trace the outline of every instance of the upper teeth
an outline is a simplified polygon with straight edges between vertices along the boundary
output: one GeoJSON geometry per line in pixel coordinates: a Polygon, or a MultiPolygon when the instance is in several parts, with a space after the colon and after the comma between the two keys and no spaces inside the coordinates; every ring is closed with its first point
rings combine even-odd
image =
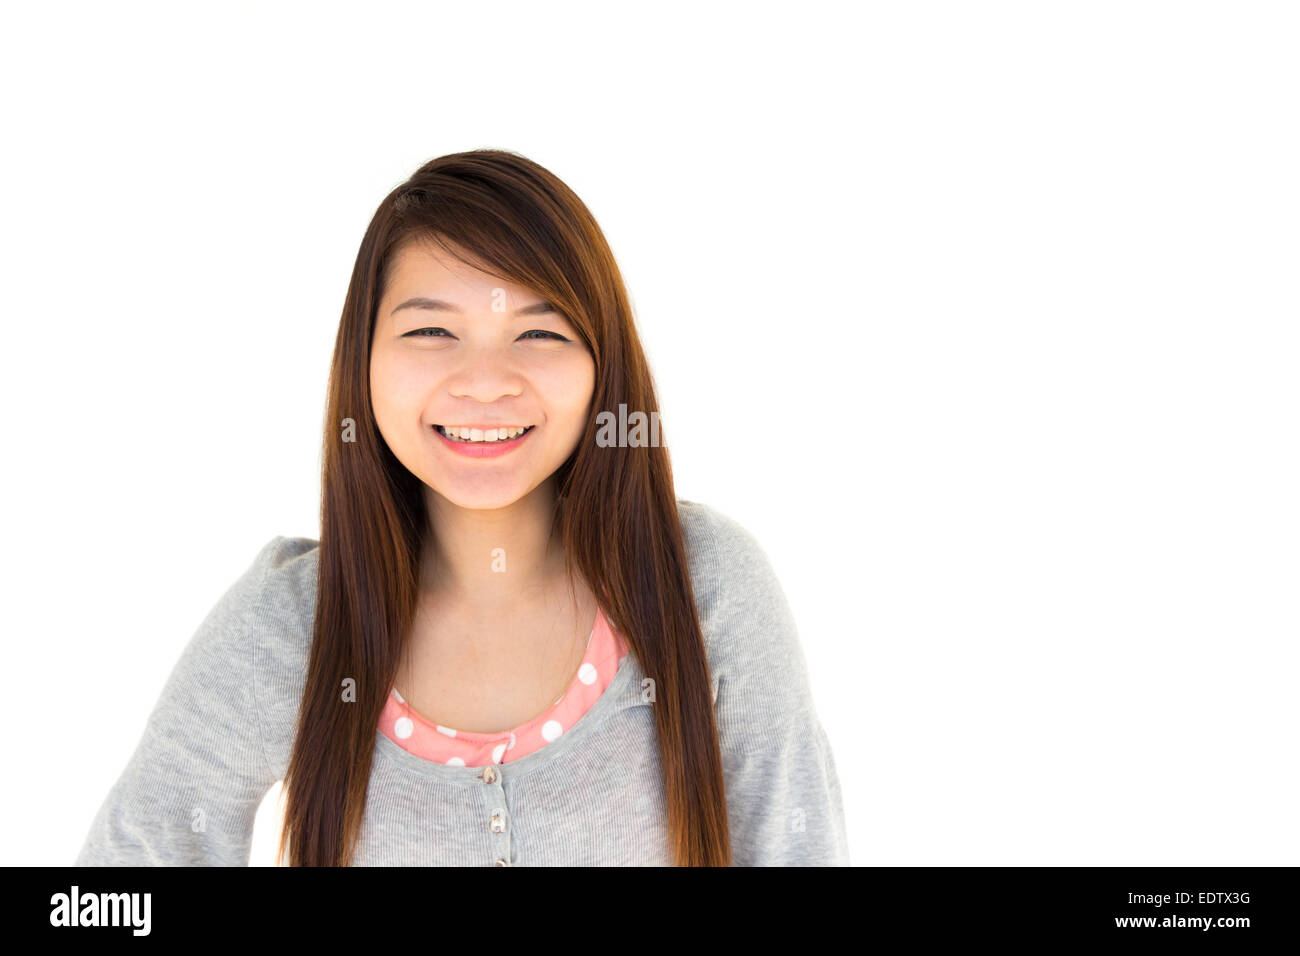
{"type": "Polygon", "coordinates": [[[526,431],[528,426],[514,426],[486,429],[486,430],[455,426],[438,426],[441,433],[450,438],[477,442],[481,441],[490,442],[509,440],[514,438],[526,431]]]}

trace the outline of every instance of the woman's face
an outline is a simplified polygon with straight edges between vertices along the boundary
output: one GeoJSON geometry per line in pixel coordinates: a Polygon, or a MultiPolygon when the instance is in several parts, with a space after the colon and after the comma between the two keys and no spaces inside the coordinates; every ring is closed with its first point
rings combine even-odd
{"type": "Polygon", "coordinates": [[[427,242],[406,242],[395,254],[388,288],[378,306],[370,364],[371,401],[379,430],[396,458],[435,492],[454,504],[467,509],[495,509],[509,506],[537,488],[567,459],[583,436],[594,392],[595,362],[576,330],[561,313],[531,291],[474,269],[427,242]],[[469,442],[454,442],[435,427],[472,429],[469,442]],[[510,439],[514,429],[530,428],[521,438],[510,439]],[[510,428],[504,435],[490,429],[510,428]]]}

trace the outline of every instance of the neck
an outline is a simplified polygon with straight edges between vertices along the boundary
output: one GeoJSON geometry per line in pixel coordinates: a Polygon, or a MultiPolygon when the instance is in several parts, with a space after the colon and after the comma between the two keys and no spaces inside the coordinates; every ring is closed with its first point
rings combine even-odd
{"type": "Polygon", "coordinates": [[[505,610],[513,603],[534,602],[546,593],[547,586],[559,579],[563,571],[562,545],[552,533],[554,486],[549,479],[529,494],[504,508],[489,510],[464,509],[426,488],[426,498],[430,527],[421,566],[421,591],[457,602],[465,602],[485,608],[505,610]]]}

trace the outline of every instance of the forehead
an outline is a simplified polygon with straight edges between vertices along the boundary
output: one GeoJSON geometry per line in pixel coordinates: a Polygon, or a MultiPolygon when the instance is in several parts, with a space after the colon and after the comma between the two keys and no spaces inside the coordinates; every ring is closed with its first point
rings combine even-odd
{"type": "Polygon", "coordinates": [[[408,240],[396,249],[390,262],[386,298],[416,294],[431,295],[436,291],[446,296],[473,298],[492,295],[494,289],[504,288],[509,296],[533,297],[530,291],[508,280],[481,270],[474,265],[475,256],[458,249],[457,253],[464,256],[467,262],[448,252],[429,239],[419,237],[408,240]]]}

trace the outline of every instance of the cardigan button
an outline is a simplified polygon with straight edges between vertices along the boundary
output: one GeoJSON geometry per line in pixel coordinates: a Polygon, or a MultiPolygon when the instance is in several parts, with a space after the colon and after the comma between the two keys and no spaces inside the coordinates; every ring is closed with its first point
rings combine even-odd
{"type": "Polygon", "coordinates": [[[491,784],[495,782],[498,776],[495,768],[490,765],[485,767],[481,775],[483,782],[487,784],[491,784]]]}
{"type": "Polygon", "coordinates": [[[511,865],[506,859],[502,858],[498,858],[495,862],[495,866],[509,866],[511,865]]]}
{"type": "Polygon", "coordinates": [[[505,828],[505,822],[503,817],[499,814],[493,814],[490,820],[490,828],[492,832],[497,833],[503,832],[505,828]]]}

